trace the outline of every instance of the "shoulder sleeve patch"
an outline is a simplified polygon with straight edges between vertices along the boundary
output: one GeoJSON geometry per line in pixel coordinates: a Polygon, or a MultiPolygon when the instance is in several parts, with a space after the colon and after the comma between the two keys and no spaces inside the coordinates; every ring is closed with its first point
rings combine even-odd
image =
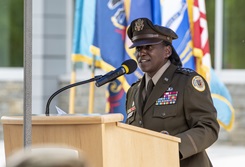
{"type": "Polygon", "coordinates": [[[192,80],[192,84],[195,89],[201,92],[205,90],[205,84],[203,79],[201,78],[203,77],[198,76],[194,76],[192,80]]]}

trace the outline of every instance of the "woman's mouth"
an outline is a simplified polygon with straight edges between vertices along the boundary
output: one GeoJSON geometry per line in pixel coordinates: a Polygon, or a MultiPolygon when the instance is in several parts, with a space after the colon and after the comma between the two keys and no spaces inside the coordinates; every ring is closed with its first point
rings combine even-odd
{"type": "Polygon", "coordinates": [[[150,61],[150,59],[141,59],[140,58],[139,63],[146,63],[150,61]]]}

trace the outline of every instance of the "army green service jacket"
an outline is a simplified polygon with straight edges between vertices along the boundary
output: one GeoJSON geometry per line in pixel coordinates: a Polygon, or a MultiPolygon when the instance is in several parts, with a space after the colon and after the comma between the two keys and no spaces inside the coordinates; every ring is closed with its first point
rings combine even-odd
{"type": "Polygon", "coordinates": [[[145,104],[143,109],[143,98],[142,93],[145,83],[144,77],[140,80],[131,86],[127,93],[126,109],[127,111],[127,119],[126,123],[129,124],[159,132],[164,131],[169,133],[169,135],[175,136],[180,138],[181,142],[179,146],[180,158],[180,167],[211,167],[212,165],[206,153],[205,149],[212,145],[217,140],[220,126],[217,121],[217,113],[213,103],[207,82],[197,73],[191,69],[181,68],[171,64],[161,77],[153,89],[151,94],[145,104]]]}

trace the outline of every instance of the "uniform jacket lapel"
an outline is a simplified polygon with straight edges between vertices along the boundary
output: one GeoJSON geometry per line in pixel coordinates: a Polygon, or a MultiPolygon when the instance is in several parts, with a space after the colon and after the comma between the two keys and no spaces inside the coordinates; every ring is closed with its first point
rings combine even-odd
{"type": "Polygon", "coordinates": [[[143,112],[143,114],[156,102],[158,98],[162,96],[163,94],[168,88],[171,83],[172,79],[172,77],[174,73],[177,68],[178,67],[172,64],[168,67],[168,68],[163,74],[157,83],[154,87],[151,94],[146,102],[143,112]]]}

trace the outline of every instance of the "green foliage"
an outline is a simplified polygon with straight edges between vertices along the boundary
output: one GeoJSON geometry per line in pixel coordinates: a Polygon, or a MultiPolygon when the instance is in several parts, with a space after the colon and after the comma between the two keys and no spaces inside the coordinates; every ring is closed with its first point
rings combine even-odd
{"type": "Polygon", "coordinates": [[[24,15],[23,10],[24,12],[24,0],[0,0],[0,38],[1,36],[0,45],[0,67],[22,67],[23,65],[23,38],[24,30],[23,32],[24,15]]]}
{"type": "MultiPolygon", "coordinates": [[[[245,67],[245,59],[244,55],[245,51],[245,39],[244,22],[245,14],[244,10],[245,2],[244,0],[224,0],[223,3],[223,43],[220,45],[223,45],[223,57],[222,68],[227,69],[244,69],[245,67]]],[[[215,24],[215,1],[209,0],[210,1],[205,1],[206,3],[206,8],[208,24],[209,35],[210,51],[212,58],[212,66],[214,63],[214,52],[215,44],[214,46],[215,24]]]]}
{"type": "Polygon", "coordinates": [[[215,32],[214,34],[215,30],[215,1],[211,0],[212,1],[205,1],[206,3],[206,15],[208,27],[208,35],[209,39],[210,51],[211,57],[212,67],[214,67],[214,46],[215,32]]]}
{"type": "Polygon", "coordinates": [[[237,0],[233,1],[225,0],[224,3],[224,20],[223,25],[224,29],[223,34],[223,59],[224,57],[223,64],[223,68],[230,69],[244,69],[245,67],[245,59],[244,55],[245,51],[245,39],[244,22],[245,14],[244,10],[245,2],[244,0],[237,0]]]}

